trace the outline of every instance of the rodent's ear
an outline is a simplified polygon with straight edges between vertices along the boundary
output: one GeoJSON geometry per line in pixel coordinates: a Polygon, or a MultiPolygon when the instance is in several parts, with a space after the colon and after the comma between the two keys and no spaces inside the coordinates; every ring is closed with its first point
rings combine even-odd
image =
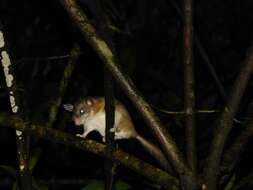
{"type": "Polygon", "coordinates": [[[66,111],[73,112],[74,106],[71,104],[63,104],[63,107],[66,111]]]}
{"type": "Polygon", "coordinates": [[[87,99],[86,102],[88,106],[92,106],[93,104],[93,100],[91,99],[87,99]]]}

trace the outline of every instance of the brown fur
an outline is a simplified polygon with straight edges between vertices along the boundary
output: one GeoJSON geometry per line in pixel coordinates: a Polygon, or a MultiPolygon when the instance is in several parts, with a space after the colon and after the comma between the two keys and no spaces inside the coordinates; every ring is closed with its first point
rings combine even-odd
{"type": "Polygon", "coordinates": [[[93,103],[92,109],[93,109],[95,113],[96,113],[102,110],[103,108],[104,110],[105,105],[104,98],[100,97],[94,98],[95,97],[91,98],[90,98],[93,103]]]}

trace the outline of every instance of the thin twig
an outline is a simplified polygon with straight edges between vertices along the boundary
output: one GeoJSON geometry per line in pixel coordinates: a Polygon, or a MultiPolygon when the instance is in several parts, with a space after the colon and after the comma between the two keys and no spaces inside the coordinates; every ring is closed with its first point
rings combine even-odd
{"type": "Polygon", "coordinates": [[[64,96],[69,83],[69,81],[72,75],[75,65],[80,54],[80,48],[76,43],[75,45],[71,51],[70,54],[70,58],[63,72],[63,75],[58,88],[58,97],[56,101],[51,105],[49,112],[49,117],[46,126],[48,127],[52,127],[56,119],[56,117],[58,113],[59,108],[62,102],[63,96],[64,96]]]}
{"type": "MultiPolygon", "coordinates": [[[[43,61],[50,60],[50,61],[54,60],[67,59],[72,57],[74,55],[68,54],[64,55],[60,55],[45,57],[24,57],[18,60],[14,61],[14,64],[17,64],[21,62],[28,61],[28,62],[26,63],[30,63],[29,61],[43,61]]],[[[78,55],[82,55],[82,52],[78,52],[78,55]]]]}
{"type": "MultiPolygon", "coordinates": [[[[151,104],[150,103],[151,107],[152,107],[156,110],[160,112],[165,114],[176,115],[181,115],[185,114],[185,111],[171,111],[155,106],[151,104]]],[[[219,110],[195,110],[195,113],[205,114],[214,113],[218,113],[222,111],[219,110]]]]}
{"type": "Polygon", "coordinates": [[[210,60],[200,41],[198,36],[196,34],[195,36],[195,40],[196,46],[199,52],[203,59],[205,64],[214,80],[219,92],[222,99],[225,105],[227,102],[227,97],[224,86],[223,86],[213,65],[212,65],[210,60]]]}

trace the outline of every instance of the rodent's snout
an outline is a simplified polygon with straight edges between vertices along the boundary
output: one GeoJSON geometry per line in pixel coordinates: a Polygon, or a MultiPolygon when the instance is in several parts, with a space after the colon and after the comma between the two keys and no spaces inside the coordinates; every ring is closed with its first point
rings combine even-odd
{"type": "Polygon", "coordinates": [[[78,117],[73,116],[73,120],[75,124],[75,125],[80,126],[78,125],[82,125],[82,120],[78,117]]]}

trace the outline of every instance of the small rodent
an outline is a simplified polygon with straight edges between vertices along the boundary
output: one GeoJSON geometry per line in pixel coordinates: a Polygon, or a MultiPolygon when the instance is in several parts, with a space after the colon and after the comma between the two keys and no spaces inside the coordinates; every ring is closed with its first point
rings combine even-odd
{"type": "MultiPolygon", "coordinates": [[[[68,111],[73,112],[72,118],[76,126],[82,125],[84,130],[83,134],[78,134],[76,135],[84,139],[92,131],[98,131],[103,138],[103,142],[105,142],[105,126],[106,128],[105,119],[105,102],[104,97],[88,97],[78,100],[74,105],[70,104],[63,104],[64,109],[68,111]]],[[[115,100],[115,119],[114,124],[115,140],[122,139],[128,139],[133,138],[137,139],[146,150],[153,156],[154,156],[164,169],[166,170],[170,167],[167,160],[160,149],[156,146],[137,133],[134,126],[133,122],[127,110],[124,105],[117,100],[115,100]]]]}

